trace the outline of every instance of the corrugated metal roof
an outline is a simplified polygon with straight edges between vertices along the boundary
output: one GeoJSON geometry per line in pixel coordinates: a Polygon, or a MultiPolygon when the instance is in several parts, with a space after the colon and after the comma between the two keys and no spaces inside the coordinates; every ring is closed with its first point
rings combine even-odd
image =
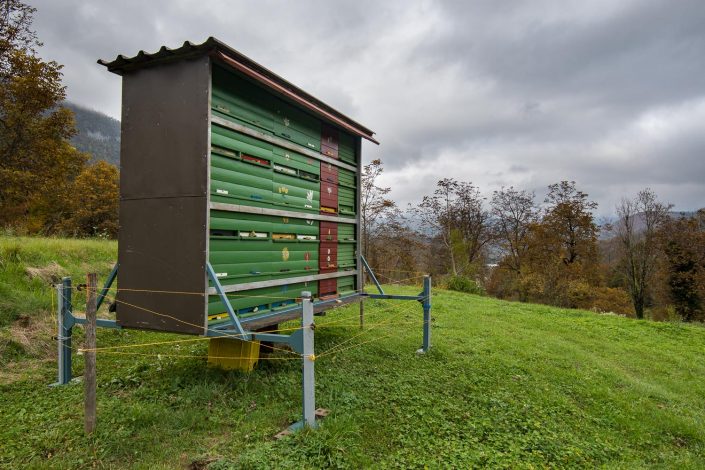
{"type": "Polygon", "coordinates": [[[274,91],[297,103],[322,119],[340,126],[356,135],[378,144],[373,136],[374,132],[297,87],[278,75],[215,38],[210,36],[206,41],[200,44],[196,44],[186,41],[181,47],[174,49],[163,46],[155,53],[148,53],[142,50],[136,55],[132,57],[127,57],[121,54],[111,61],[98,60],[99,64],[106,66],[110,72],[122,75],[131,71],[162,63],[209,54],[214,59],[235,69],[274,91]]]}

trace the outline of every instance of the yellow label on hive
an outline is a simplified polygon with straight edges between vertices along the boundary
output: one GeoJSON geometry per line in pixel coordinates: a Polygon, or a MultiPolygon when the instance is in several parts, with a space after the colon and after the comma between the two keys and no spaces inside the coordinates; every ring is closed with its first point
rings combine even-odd
{"type": "Polygon", "coordinates": [[[290,255],[289,251],[287,247],[284,247],[282,250],[282,257],[283,261],[288,261],[290,255]]]}

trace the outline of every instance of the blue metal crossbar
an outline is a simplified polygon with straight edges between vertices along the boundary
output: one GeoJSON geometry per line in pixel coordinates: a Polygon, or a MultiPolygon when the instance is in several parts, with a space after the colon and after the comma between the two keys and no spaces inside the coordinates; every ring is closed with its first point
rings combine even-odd
{"type": "MultiPolygon", "coordinates": [[[[250,316],[240,319],[240,323],[245,330],[249,324],[255,322],[259,322],[263,320],[271,320],[273,324],[277,323],[275,319],[284,317],[294,313],[302,313],[302,305],[299,304],[278,310],[250,316]]],[[[337,305],[342,302],[343,303],[354,298],[365,295],[356,293],[338,297],[340,298],[317,301],[313,303],[315,308],[327,307],[337,305]]],[[[222,330],[226,331],[231,328],[231,323],[224,323],[210,328],[206,332],[206,336],[220,336],[216,331],[222,330]]]]}

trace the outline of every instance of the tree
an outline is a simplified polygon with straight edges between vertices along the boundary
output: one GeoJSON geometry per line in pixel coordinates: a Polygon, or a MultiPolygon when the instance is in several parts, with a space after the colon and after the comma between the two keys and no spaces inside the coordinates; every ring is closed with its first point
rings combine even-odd
{"type": "Polygon", "coordinates": [[[506,254],[502,264],[517,274],[521,274],[522,265],[529,246],[529,227],[538,220],[538,209],[534,200],[535,195],[524,190],[517,190],[512,187],[506,188],[502,187],[500,191],[494,191],[493,196],[490,203],[495,232],[501,248],[506,254]]]}
{"type": "Polygon", "coordinates": [[[58,106],[65,98],[65,89],[61,83],[61,66],[54,61],[44,62],[36,55],[35,48],[40,45],[30,26],[34,9],[17,0],[8,0],[0,9],[0,225],[19,222],[24,224],[31,219],[35,225],[47,197],[55,197],[47,193],[59,191],[67,186],[81,170],[87,157],[69,146],[66,141],[75,133],[72,112],[58,106]]]}
{"type": "Polygon", "coordinates": [[[588,194],[576,189],[575,181],[562,181],[548,186],[549,192],[544,202],[547,204],[546,213],[542,222],[549,232],[555,235],[559,240],[561,247],[562,262],[568,265],[573,264],[581,258],[595,255],[598,229],[591,212],[597,208],[597,203],[588,199],[588,194]]]}
{"type": "Polygon", "coordinates": [[[363,254],[366,259],[370,259],[369,253],[370,241],[377,224],[378,220],[391,212],[396,208],[395,202],[385,197],[392,189],[388,187],[384,188],[377,185],[377,180],[383,171],[383,165],[380,159],[376,159],[367,165],[363,166],[361,180],[361,206],[362,242],[363,254]]]}
{"type": "Polygon", "coordinates": [[[653,275],[657,266],[659,253],[657,235],[661,226],[666,222],[671,205],[659,202],[655,193],[651,189],[647,188],[638,193],[634,199],[623,199],[617,207],[618,220],[615,225],[616,235],[621,247],[621,262],[619,263],[627,288],[632,300],[637,318],[643,318],[649,285],[653,279],[653,275]]]}
{"type": "Polygon", "coordinates": [[[477,268],[477,264],[481,262],[487,246],[492,239],[492,234],[490,228],[490,213],[484,209],[483,200],[478,189],[471,182],[459,182],[451,178],[446,178],[438,181],[436,189],[432,196],[424,196],[420,204],[411,210],[419,219],[423,228],[430,232],[431,236],[440,243],[448,262],[451,274],[456,276],[477,268]]]}
{"type": "Polygon", "coordinates": [[[459,239],[459,243],[454,243],[454,249],[457,247],[463,256],[466,267],[473,268],[484,259],[486,248],[493,239],[493,234],[490,228],[490,214],[484,207],[484,199],[481,195],[479,189],[469,182],[460,182],[456,190],[456,198],[453,205],[453,211],[451,215],[453,225],[459,239]]]}
{"type": "Polygon", "coordinates": [[[39,41],[36,34],[31,28],[32,17],[36,9],[18,0],[3,0],[3,4],[0,8],[0,77],[5,77],[9,75],[11,70],[9,59],[12,51],[23,50],[33,54],[36,52],[36,48],[42,45],[39,41]]]}
{"type": "Polygon", "coordinates": [[[577,189],[574,182],[563,181],[549,186],[549,191],[545,200],[546,206],[540,220],[528,226],[526,253],[522,262],[522,271],[518,279],[517,289],[521,298],[560,306],[571,307],[576,306],[576,298],[569,293],[576,290],[585,292],[585,288],[596,287],[601,284],[601,277],[597,247],[597,228],[592,213],[597,204],[589,200],[587,194],[577,189]]]}
{"type": "Polygon", "coordinates": [[[376,274],[382,278],[385,282],[389,281],[400,282],[406,280],[417,280],[415,275],[419,270],[419,265],[421,260],[419,255],[425,253],[425,247],[421,239],[413,230],[409,228],[400,210],[393,210],[385,213],[381,218],[377,229],[371,239],[370,248],[370,263],[374,266],[376,274]]]}
{"type": "Polygon", "coordinates": [[[705,303],[705,210],[700,209],[695,217],[672,220],[668,220],[662,225],[660,233],[661,245],[665,255],[668,291],[676,313],[685,321],[703,320],[705,316],[704,301],[705,303]]]}
{"type": "Polygon", "coordinates": [[[68,217],[60,223],[59,229],[77,236],[103,236],[113,238],[117,236],[118,228],[119,194],[119,173],[117,167],[104,161],[99,161],[91,165],[86,166],[75,180],[71,188],[70,195],[63,205],[67,208],[68,217]]]}
{"type": "Polygon", "coordinates": [[[437,187],[433,195],[423,197],[421,203],[412,211],[419,217],[422,227],[430,231],[437,236],[449,259],[451,272],[454,276],[458,274],[458,270],[453,245],[452,233],[453,229],[453,216],[455,197],[457,191],[459,187],[459,183],[452,179],[445,178],[437,182],[437,187]]]}

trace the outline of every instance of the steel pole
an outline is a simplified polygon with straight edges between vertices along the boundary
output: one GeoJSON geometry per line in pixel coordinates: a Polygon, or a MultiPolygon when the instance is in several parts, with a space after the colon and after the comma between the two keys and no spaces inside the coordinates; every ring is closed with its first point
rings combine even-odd
{"type": "Polygon", "coordinates": [[[430,312],[431,308],[431,276],[425,275],[423,281],[423,339],[422,350],[424,353],[428,352],[431,346],[431,316],[430,312]]]}
{"type": "Polygon", "coordinates": [[[64,384],[63,380],[64,376],[64,362],[63,357],[64,353],[63,334],[63,326],[64,322],[63,313],[63,283],[55,285],[57,296],[57,331],[56,335],[57,345],[57,380],[56,385],[60,385],[64,384]]]}
{"type": "Polygon", "coordinates": [[[314,313],[311,292],[302,291],[303,311],[301,324],[303,337],[303,425],[312,428],[316,428],[315,413],[315,376],[314,365],[315,361],[314,348],[314,313]]]}
{"type": "Polygon", "coordinates": [[[57,355],[58,375],[56,385],[64,385],[69,383],[72,378],[71,363],[71,347],[72,325],[69,327],[69,313],[71,309],[71,303],[72,285],[70,277],[63,277],[61,284],[57,284],[57,347],[58,357],[57,355]]]}

